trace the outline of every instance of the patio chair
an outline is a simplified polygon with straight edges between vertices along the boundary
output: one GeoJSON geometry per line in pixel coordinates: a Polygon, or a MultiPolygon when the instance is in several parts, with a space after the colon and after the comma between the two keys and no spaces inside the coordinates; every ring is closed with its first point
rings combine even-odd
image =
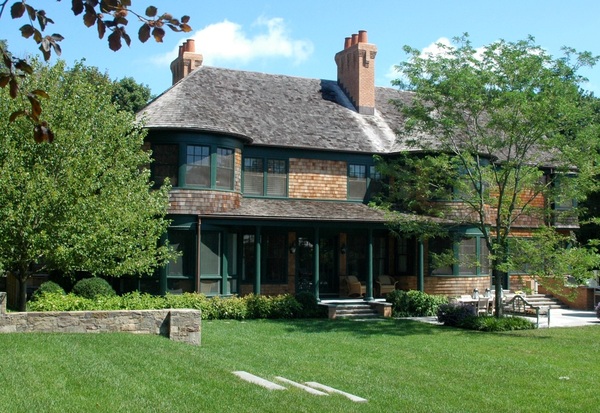
{"type": "Polygon", "coordinates": [[[356,276],[352,275],[350,276],[346,276],[344,280],[346,296],[350,297],[355,296],[361,297],[366,294],[366,286],[361,283],[356,276]]]}
{"type": "Polygon", "coordinates": [[[489,313],[489,308],[490,298],[488,297],[480,297],[477,302],[477,306],[476,308],[478,317],[481,314],[488,315],[489,313]]]}
{"type": "Polygon", "coordinates": [[[395,290],[397,283],[393,277],[386,275],[379,275],[375,281],[376,295],[382,297],[387,294],[395,290]]]}

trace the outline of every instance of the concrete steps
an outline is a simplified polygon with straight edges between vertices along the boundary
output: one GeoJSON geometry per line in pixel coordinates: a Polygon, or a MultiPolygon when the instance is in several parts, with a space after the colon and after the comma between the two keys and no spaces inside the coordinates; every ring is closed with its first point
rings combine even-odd
{"type": "Polygon", "coordinates": [[[338,304],[336,310],[336,318],[361,319],[374,318],[378,318],[380,317],[377,311],[368,304],[338,304]]]}
{"type": "Polygon", "coordinates": [[[535,306],[551,308],[561,308],[565,309],[570,308],[567,306],[559,300],[554,297],[550,295],[538,294],[530,294],[524,297],[528,302],[535,306]]]}

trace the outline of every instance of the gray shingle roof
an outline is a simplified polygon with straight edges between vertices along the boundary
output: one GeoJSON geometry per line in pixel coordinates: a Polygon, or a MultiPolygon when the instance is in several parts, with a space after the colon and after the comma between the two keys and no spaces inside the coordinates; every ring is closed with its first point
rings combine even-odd
{"type": "Polygon", "coordinates": [[[410,94],[390,88],[376,88],[376,114],[371,116],[358,114],[346,96],[335,81],[303,78],[226,69],[203,66],[194,71],[154,100],[138,114],[138,119],[144,119],[146,128],[155,129],[182,129],[224,133],[249,138],[253,144],[292,148],[303,148],[370,153],[385,153],[398,150],[395,132],[402,120],[400,112],[388,101],[393,98],[408,99],[410,94]]]}
{"type": "Polygon", "coordinates": [[[386,222],[384,213],[361,203],[287,199],[283,200],[252,198],[244,198],[241,202],[241,206],[233,211],[212,213],[206,216],[225,218],[269,220],[275,220],[335,222],[380,223],[386,222]]]}

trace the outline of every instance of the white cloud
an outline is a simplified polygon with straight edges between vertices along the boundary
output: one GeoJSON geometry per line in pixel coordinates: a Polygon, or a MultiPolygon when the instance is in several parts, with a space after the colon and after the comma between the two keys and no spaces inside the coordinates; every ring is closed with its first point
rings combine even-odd
{"type": "Polygon", "coordinates": [[[433,43],[425,47],[421,52],[420,57],[424,58],[429,57],[438,56],[436,55],[448,56],[448,49],[453,49],[452,43],[447,37],[442,37],[433,43]]]}
{"type": "MultiPolygon", "coordinates": [[[[225,66],[232,63],[238,66],[259,59],[275,59],[280,58],[292,60],[296,64],[305,61],[313,53],[314,47],[311,41],[305,40],[296,40],[291,37],[283,19],[279,18],[268,19],[260,16],[251,26],[257,33],[250,34],[239,24],[227,20],[209,25],[198,31],[190,38],[195,40],[196,52],[203,54],[203,64],[213,66],[225,66]]],[[[173,51],[154,60],[162,66],[169,63],[178,55],[178,45],[173,51]]]]}

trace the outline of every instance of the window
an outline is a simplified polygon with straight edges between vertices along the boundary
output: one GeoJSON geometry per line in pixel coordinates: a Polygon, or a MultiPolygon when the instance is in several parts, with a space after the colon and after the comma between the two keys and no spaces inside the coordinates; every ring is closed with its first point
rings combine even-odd
{"type": "Polygon", "coordinates": [[[287,177],[286,162],[283,160],[277,160],[269,159],[267,162],[267,196],[287,196],[287,177]]]}
{"type": "MultiPolygon", "coordinates": [[[[274,233],[265,233],[261,235],[261,282],[266,284],[287,283],[287,268],[288,250],[286,234],[274,233]]],[[[242,270],[241,279],[243,283],[250,283],[255,280],[256,268],[256,260],[255,235],[249,234],[244,234],[242,248],[242,270]]]]}
{"type": "Polygon", "coordinates": [[[218,295],[221,290],[221,248],[221,237],[219,232],[203,232],[201,237],[200,254],[200,292],[206,295],[218,295]]]}
{"type": "Polygon", "coordinates": [[[199,186],[210,187],[211,180],[210,153],[210,148],[207,146],[187,145],[186,170],[186,174],[185,181],[187,185],[195,185],[199,186]]]}
{"type": "Polygon", "coordinates": [[[178,185],[178,174],[179,158],[178,154],[179,146],[170,144],[156,144],[152,146],[152,154],[154,161],[152,164],[153,178],[154,181],[157,186],[161,186],[164,182],[166,178],[169,178],[170,183],[173,187],[178,185]]]}
{"type": "Polygon", "coordinates": [[[234,179],[234,152],[232,149],[222,148],[217,148],[217,162],[216,183],[216,187],[222,189],[233,189],[234,179]]]}
{"type": "Polygon", "coordinates": [[[414,238],[406,238],[402,237],[396,239],[396,273],[400,275],[406,275],[414,273],[414,264],[415,246],[415,242],[414,238]]]}
{"type": "Polygon", "coordinates": [[[448,238],[437,238],[429,240],[429,258],[431,273],[433,275],[451,275],[470,276],[489,275],[489,253],[487,246],[483,237],[477,236],[470,236],[466,237],[462,237],[454,241],[448,238]]]}
{"type": "Polygon", "coordinates": [[[259,158],[244,158],[244,193],[251,195],[263,195],[263,160],[259,158]]]}
{"type": "Polygon", "coordinates": [[[287,196],[287,162],[283,160],[269,159],[265,161],[261,158],[244,158],[244,193],[250,195],[262,195],[283,197],[287,196]]]}
{"type": "Polygon", "coordinates": [[[366,165],[360,165],[350,164],[348,168],[348,199],[363,200],[366,194],[367,183],[366,170],[366,165]]]}
{"type": "Polygon", "coordinates": [[[265,251],[265,257],[263,274],[264,274],[264,283],[285,283],[287,280],[287,245],[286,234],[273,233],[263,235],[263,247],[265,251]]]}
{"type": "Polygon", "coordinates": [[[174,260],[170,261],[167,267],[167,291],[172,293],[193,292],[196,269],[195,260],[196,262],[196,235],[194,231],[180,230],[168,230],[168,238],[170,243],[174,249],[182,254],[174,260]]]}

